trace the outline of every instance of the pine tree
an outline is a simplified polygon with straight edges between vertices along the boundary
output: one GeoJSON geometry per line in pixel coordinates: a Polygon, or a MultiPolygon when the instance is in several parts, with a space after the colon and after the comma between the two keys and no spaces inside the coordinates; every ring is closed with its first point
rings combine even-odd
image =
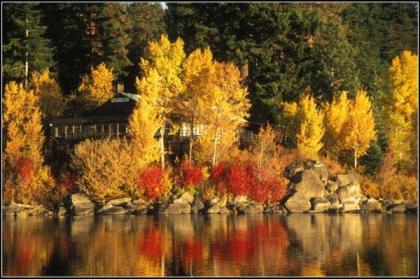
{"type": "Polygon", "coordinates": [[[296,116],[299,122],[299,128],[298,132],[296,136],[297,140],[297,146],[299,151],[304,155],[310,157],[316,157],[318,152],[323,146],[322,139],[324,135],[325,130],[323,122],[323,115],[322,111],[318,110],[315,101],[313,97],[306,95],[299,100],[298,106],[298,110],[296,116]]]}
{"type": "Polygon", "coordinates": [[[194,142],[194,127],[203,122],[206,115],[208,107],[212,97],[212,90],[215,85],[215,65],[212,59],[212,52],[208,48],[203,51],[199,49],[192,52],[188,57],[184,65],[183,75],[185,86],[185,90],[179,101],[179,110],[185,123],[188,123],[189,127],[189,160],[192,161],[193,148],[194,142]]]}
{"type": "Polygon", "coordinates": [[[347,98],[347,92],[343,91],[339,96],[334,98],[331,104],[327,104],[324,115],[325,128],[326,128],[324,136],[324,148],[329,155],[337,156],[339,152],[343,150],[343,128],[345,124],[348,119],[349,109],[349,101],[347,98]]]}
{"type": "Polygon", "coordinates": [[[357,159],[361,156],[365,154],[373,140],[377,139],[377,135],[375,127],[375,118],[373,112],[371,103],[366,91],[364,90],[359,90],[354,101],[350,105],[348,119],[343,128],[344,144],[345,148],[354,152],[354,168],[357,169],[357,159]]]}
{"type": "Polygon", "coordinates": [[[145,57],[141,59],[141,65],[144,75],[138,84],[138,91],[141,97],[146,92],[152,91],[156,90],[158,98],[155,103],[157,113],[156,118],[161,121],[160,135],[161,155],[161,164],[163,170],[165,167],[165,151],[164,140],[166,124],[170,121],[169,116],[173,111],[175,102],[183,90],[183,84],[181,79],[182,65],[185,59],[185,54],[183,48],[184,43],[182,39],[178,39],[172,44],[166,35],[162,35],[159,41],[150,42],[147,49],[145,57]],[[147,80],[156,80],[156,82],[150,83],[147,80]]]}
{"type": "Polygon", "coordinates": [[[128,51],[128,57],[132,64],[128,69],[127,83],[126,81],[125,88],[130,92],[134,92],[135,88],[136,78],[141,76],[139,61],[141,57],[144,57],[145,50],[149,41],[155,41],[159,40],[160,36],[165,33],[166,27],[164,19],[165,13],[160,4],[158,3],[130,3],[127,8],[128,12],[128,16],[132,26],[128,33],[131,40],[127,47],[128,51]]]}
{"type": "Polygon", "coordinates": [[[64,109],[64,100],[62,95],[61,90],[58,84],[54,79],[50,77],[50,74],[48,70],[46,70],[40,73],[33,73],[31,77],[30,88],[34,90],[34,94],[39,98],[40,108],[42,114],[44,119],[52,117],[58,117],[63,113],[64,109]]]}
{"type": "Polygon", "coordinates": [[[53,50],[50,44],[50,40],[46,38],[45,31],[46,27],[42,25],[39,4],[33,3],[4,3],[3,10],[3,49],[3,64],[4,84],[11,80],[25,83],[25,87],[27,87],[30,76],[33,72],[40,71],[47,69],[53,64],[53,50]]]}
{"type": "Polygon", "coordinates": [[[113,79],[114,81],[113,69],[109,69],[102,63],[96,68],[92,68],[90,75],[85,75],[79,88],[83,99],[85,100],[85,104],[87,108],[101,105],[108,100],[114,95],[113,88],[113,79]]]}
{"type": "Polygon", "coordinates": [[[416,115],[418,108],[417,98],[418,90],[418,63],[417,56],[409,51],[404,51],[401,55],[394,58],[389,70],[390,78],[391,96],[385,102],[385,114],[387,118],[386,126],[390,149],[396,153],[398,162],[410,156],[410,143],[416,140],[416,131],[412,128],[416,127],[416,115]]]}

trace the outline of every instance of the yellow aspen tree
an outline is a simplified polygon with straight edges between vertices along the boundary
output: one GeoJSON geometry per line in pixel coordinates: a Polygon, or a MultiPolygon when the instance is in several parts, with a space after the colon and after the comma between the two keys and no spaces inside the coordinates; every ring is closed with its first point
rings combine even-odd
{"type": "Polygon", "coordinates": [[[354,168],[357,169],[357,159],[365,153],[369,147],[371,142],[376,139],[377,135],[375,127],[375,119],[370,100],[365,90],[362,89],[358,91],[354,101],[350,103],[348,119],[343,128],[344,146],[345,148],[354,152],[354,168]]]}
{"type": "Polygon", "coordinates": [[[414,144],[409,144],[416,140],[416,129],[417,123],[412,123],[417,120],[416,114],[418,109],[418,102],[417,98],[418,90],[418,56],[406,50],[401,55],[394,58],[389,70],[390,78],[390,83],[391,93],[389,98],[385,100],[385,104],[386,128],[389,141],[389,145],[391,150],[396,153],[398,162],[404,158],[410,156],[410,150],[414,144]]]}
{"type": "Polygon", "coordinates": [[[154,71],[150,71],[149,75],[141,80],[137,79],[136,84],[137,88],[143,88],[141,97],[129,118],[129,136],[131,140],[136,168],[140,170],[149,163],[159,160],[160,154],[160,144],[156,136],[157,131],[159,130],[163,123],[162,116],[158,110],[159,95],[161,83],[160,82],[159,75],[155,69],[154,71]]]}
{"type": "Polygon", "coordinates": [[[39,73],[37,72],[32,74],[30,84],[30,88],[34,90],[35,95],[38,96],[39,100],[41,113],[43,114],[43,118],[54,117],[58,117],[63,113],[64,107],[64,101],[62,95],[61,90],[58,84],[54,79],[50,77],[50,74],[48,70],[39,73]]]}
{"type": "Polygon", "coordinates": [[[192,161],[193,148],[194,142],[194,127],[203,122],[208,106],[209,94],[210,94],[215,81],[215,65],[212,60],[212,54],[209,48],[208,48],[203,51],[199,49],[192,52],[185,61],[183,69],[183,76],[185,85],[185,89],[179,101],[179,108],[178,110],[181,114],[184,122],[189,124],[189,160],[192,161]]]}
{"type": "Polygon", "coordinates": [[[343,146],[344,146],[342,133],[344,125],[348,119],[349,109],[349,101],[347,97],[347,92],[343,91],[337,98],[335,96],[333,100],[330,104],[326,104],[324,115],[325,130],[324,139],[324,148],[329,156],[330,155],[337,156],[340,151],[343,150],[343,146]]]}
{"type": "Polygon", "coordinates": [[[182,71],[182,65],[186,56],[183,48],[184,44],[183,40],[179,38],[172,44],[166,35],[162,35],[159,41],[150,42],[146,50],[145,58],[141,58],[140,66],[144,73],[143,77],[138,84],[137,90],[141,96],[146,92],[156,90],[158,98],[155,102],[156,108],[156,119],[160,120],[160,136],[161,164],[163,170],[165,167],[165,149],[164,140],[166,123],[170,122],[169,116],[174,110],[174,104],[178,99],[184,87],[181,77],[182,71]],[[150,79],[156,79],[159,83],[158,87],[155,83],[151,84],[146,81],[150,79]],[[158,88],[149,89],[149,87],[157,87],[158,88]]]}
{"type": "Polygon", "coordinates": [[[299,129],[296,137],[298,150],[304,155],[310,157],[316,157],[318,152],[323,146],[322,138],[323,138],[325,130],[323,120],[323,115],[322,111],[318,110],[315,101],[311,96],[305,95],[299,101],[298,106],[298,110],[296,114],[297,120],[299,124],[299,129]]]}
{"type": "Polygon", "coordinates": [[[44,137],[42,132],[41,117],[41,113],[39,109],[39,101],[33,90],[26,91],[23,85],[13,82],[6,84],[3,102],[3,112],[4,126],[6,131],[5,164],[5,182],[6,187],[13,187],[13,189],[5,189],[13,192],[11,195],[12,200],[17,199],[22,202],[29,202],[32,198],[32,189],[30,183],[19,183],[26,179],[21,175],[31,177],[33,173],[36,173],[38,169],[42,167],[43,159],[41,151],[44,143],[44,137]]]}
{"type": "Polygon", "coordinates": [[[246,89],[241,86],[240,79],[240,72],[237,67],[230,63],[223,63],[215,62],[216,83],[213,88],[206,115],[206,128],[204,134],[199,138],[199,143],[203,145],[200,149],[202,153],[200,157],[214,166],[219,159],[220,155],[226,154],[230,147],[234,145],[237,140],[238,130],[239,126],[246,120],[243,119],[249,116],[248,111],[250,107],[250,103],[247,97],[248,93],[246,89]]]}
{"type": "Polygon", "coordinates": [[[89,75],[84,75],[81,85],[79,86],[79,90],[82,94],[82,98],[87,102],[87,108],[94,106],[99,106],[114,96],[113,87],[114,75],[112,69],[107,68],[105,64],[101,63],[97,68],[91,68],[91,71],[89,75]]]}

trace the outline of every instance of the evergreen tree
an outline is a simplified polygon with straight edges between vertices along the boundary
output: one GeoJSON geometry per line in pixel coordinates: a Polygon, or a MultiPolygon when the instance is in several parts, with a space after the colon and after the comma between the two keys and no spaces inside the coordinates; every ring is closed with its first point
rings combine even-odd
{"type": "Polygon", "coordinates": [[[165,12],[158,3],[148,4],[150,3],[130,3],[127,9],[129,20],[131,23],[131,28],[128,33],[131,40],[127,46],[128,52],[128,57],[132,64],[133,65],[128,67],[128,72],[126,80],[125,87],[129,92],[135,92],[135,81],[137,77],[141,76],[140,70],[140,58],[145,56],[144,55],[145,50],[149,41],[154,41],[159,39],[161,35],[166,32],[166,27],[164,19],[165,12]]]}
{"type": "Polygon", "coordinates": [[[39,4],[33,3],[4,3],[3,8],[3,21],[2,25],[3,29],[3,79],[4,84],[11,80],[15,80],[19,82],[24,82],[27,87],[30,76],[33,72],[40,71],[47,69],[53,64],[53,48],[51,47],[50,40],[46,38],[45,32],[46,28],[41,22],[41,14],[39,4]]]}

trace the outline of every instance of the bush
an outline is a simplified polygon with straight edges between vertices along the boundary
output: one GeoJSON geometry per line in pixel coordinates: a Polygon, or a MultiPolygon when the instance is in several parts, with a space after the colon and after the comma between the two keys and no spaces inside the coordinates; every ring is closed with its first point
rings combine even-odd
{"type": "Polygon", "coordinates": [[[187,188],[193,188],[198,186],[203,182],[204,178],[203,168],[201,166],[192,164],[190,161],[183,161],[179,169],[179,177],[178,181],[179,185],[180,185],[187,188]]]}
{"type": "Polygon", "coordinates": [[[169,192],[171,186],[171,182],[169,178],[170,176],[168,171],[163,171],[160,166],[151,166],[143,170],[140,174],[138,178],[138,186],[140,194],[146,198],[153,200],[159,198],[163,196],[169,192]]]}
{"type": "Polygon", "coordinates": [[[78,176],[76,183],[77,187],[88,195],[93,199],[97,201],[102,201],[129,196],[135,198],[139,196],[136,180],[138,172],[133,161],[132,151],[130,146],[126,140],[120,139],[107,139],[103,140],[98,140],[94,141],[88,140],[82,142],[76,146],[74,155],[72,159],[72,165],[78,176]]]}
{"type": "Polygon", "coordinates": [[[364,194],[366,196],[370,198],[371,197],[377,199],[381,197],[381,190],[378,184],[373,180],[367,177],[363,176],[361,176],[359,180],[361,187],[362,191],[364,194]]]}

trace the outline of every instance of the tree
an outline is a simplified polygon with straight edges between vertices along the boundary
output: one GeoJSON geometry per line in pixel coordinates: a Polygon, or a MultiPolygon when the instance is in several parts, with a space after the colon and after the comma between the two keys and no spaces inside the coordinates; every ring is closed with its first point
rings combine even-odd
{"type": "Polygon", "coordinates": [[[327,154],[337,156],[339,152],[343,150],[343,128],[348,118],[349,110],[349,101],[347,98],[347,92],[342,91],[338,98],[335,96],[331,104],[326,104],[324,115],[325,130],[324,139],[324,149],[326,150],[327,154]]]}
{"type": "Polygon", "coordinates": [[[230,63],[225,63],[215,62],[216,83],[212,90],[212,94],[208,104],[204,124],[206,125],[204,134],[200,136],[198,146],[199,144],[198,156],[202,162],[210,162],[214,167],[219,159],[220,155],[227,154],[228,149],[236,142],[238,129],[241,123],[245,122],[244,118],[249,116],[248,112],[250,105],[247,95],[247,90],[240,84],[240,73],[237,67],[230,63]]]}
{"type": "Polygon", "coordinates": [[[391,93],[389,99],[385,100],[385,109],[387,118],[386,127],[390,148],[396,153],[398,162],[409,156],[411,142],[416,139],[416,113],[418,109],[417,97],[418,91],[418,60],[417,56],[409,51],[404,51],[401,55],[396,57],[392,60],[392,64],[389,69],[391,93]]]}
{"type": "Polygon", "coordinates": [[[297,140],[297,145],[298,149],[303,155],[310,156],[316,156],[318,152],[323,146],[322,139],[324,135],[325,131],[323,120],[324,116],[322,112],[318,110],[315,101],[313,97],[307,95],[302,97],[299,101],[298,106],[298,110],[296,116],[300,124],[298,132],[296,136],[297,140]]]}
{"type": "Polygon", "coordinates": [[[183,70],[183,77],[185,85],[185,90],[180,99],[179,108],[184,122],[189,124],[189,160],[192,161],[193,148],[194,142],[194,127],[203,122],[208,110],[209,102],[212,98],[211,94],[215,83],[215,65],[212,60],[212,54],[209,48],[202,51],[198,49],[192,52],[188,57],[185,62],[183,70]]]}
{"type": "Polygon", "coordinates": [[[98,106],[104,103],[114,95],[113,88],[113,79],[114,81],[113,69],[108,69],[103,62],[96,68],[91,68],[91,73],[83,77],[82,83],[79,88],[79,90],[82,94],[82,97],[85,101],[87,107],[98,106]]]}
{"type": "Polygon", "coordinates": [[[357,93],[355,100],[350,105],[348,119],[343,129],[344,133],[344,144],[345,148],[353,151],[354,155],[354,168],[357,169],[357,159],[367,151],[372,141],[376,139],[377,135],[375,127],[375,120],[370,100],[365,90],[361,89],[357,93]]]}
{"type": "Polygon", "coordinates": [[[140,170],[146,166],[146,165],[158,160],[160,156],[160,144],[156,136],[157,131],[161,128],[163,120],[159,110],[160,79],[157,71],[151,71],[147,77],[140,79],[142,80],[137,79],[137,90],[142,92],[140,100],[137,104],[129,118],[129,134],[131,145],[133,149],[135,161],[135,165],[134,167],[140,170]]]}
{"type": "Polygon", "coordinates": [[[34,90],[34,94],[39,98],[40,108],[42,114],[44,119],[51,117],[56,117],[60,116],[63,112],[64,108],[64,102],[60,87],[56,81],[50,77],[50,74],[48,70],[46,70],[40,73],[37,72],[32,74],[30,88],[34,90]]]}
{"type": "Polygon", "coordinates": [[[3,56],[4,84],[9,81],[14,80],[20,82],[24,82],[26,89],[27,87],[29,78],[31,73],[48,69],[53,63],[53,48],[51,47],[50,40],[46,38],[45,30],[46,28],[41,22],[41,13],[39,8],[39,4],[33,3],[5,3],[3,7],[3,45],[3,56]]]}
{"type": "Polygon", "coordinates": [[[290,103],[286,102],[284,102],[280,105],[281,109],[280,118],[280,123],[282,127],[285,131],[286,138],[286,142],[292,147],[296,147],[296,136],[298,132],[299,126],[299,122],[296,116],[297,112],[297,103],[295,102],[290,103]]]}
{"type": "Polygon", "coordinates": [[[14,82],[6,84],[3,102],[4,108],[4,122],[6,133],[6,145],[4,153],[5,165],[4,169],[5,173],[5,190],[11,197],[12,201],[17,201],[27,203],[34,201],[36,197],[36,192],[44,183],[46,179],[42,179],[49,175],[43,175],[49,172],[43,165],[43,159],[41,151],[44,141],[44,136],[42,132],[41,118],[41,114],[37,97],[32,90],[27,91],[22,84],[18,84],[14,82]]]}
{"type": "Polygon", "coordinates": [[[166,26],[164,20],[165,13],[160,4],[158,3],[129,3],[127,10],[129,19],[131,23],[132,27],[128,32],[128,34],[131,40],[127,46],[128,52],[128,57],[133,65],[128,67],[128,74],[125,88],[127,88],[128,92],[133,92],[135,89],[136,78],[142,75],[139,63],[141,57],[144,57],[145,50],[149,41],[155,41],[159,40],[160,36],[166,32],[166,26]]]}
{"type": "Polygon", "coordinates": [[[182,39],[178,39],[172,44],[166,35],[162,35],[159,41],[150,42],[146,51],[145,58],[142,58],[140,62],[144,75],[140,80],[137,87],[140,95],[153,95],[157,98],[154,102],[157,111],[155,117],[161,121],[160,126],[161,164],[163,170],[165,167],[165,148],[164,144],[165,128],[168,121],[169,123],[169,115],[173,112],[174,102],[178,99],[180,94],[183,90],[183,84],[181,79],[182,65],[185,58],[185,54],[183,48],[184,43],[182,39]],[[153,80],[153,82],[148,82],[148,80],[153,80]]]}

